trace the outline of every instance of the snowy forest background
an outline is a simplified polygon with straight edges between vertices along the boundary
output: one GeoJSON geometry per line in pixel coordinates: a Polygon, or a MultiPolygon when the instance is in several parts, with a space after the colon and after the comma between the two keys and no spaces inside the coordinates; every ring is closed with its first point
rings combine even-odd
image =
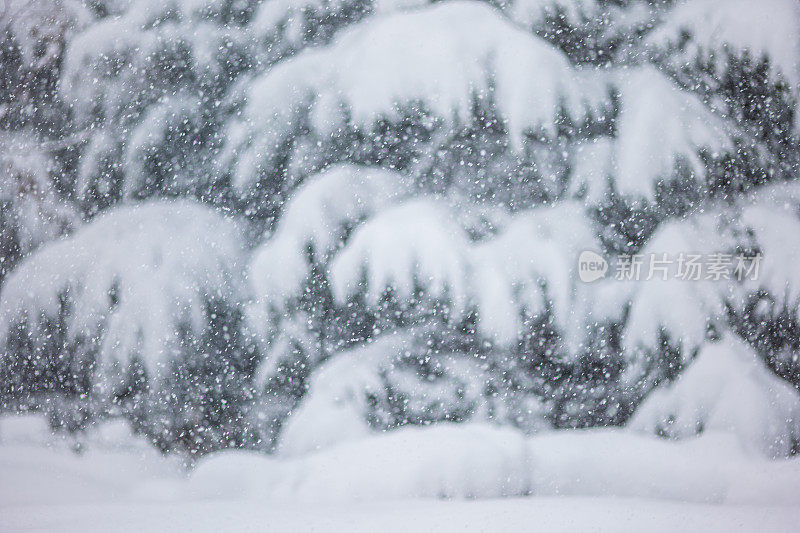
{"type": "Polygon", "coordinates": [[[800,4],[793,0],[508,0],[491,1],[357,0],[5,0],[0,9],[0,412],[43,412],[54,430],[78,435],[101,420],[122,419],[160,450],[192,458],[229,447],[298,454],[401,426],[471,421],[515,428],[531,435],[554,428],[616,426],[677,439],[715,428],[733,432],[744,447],[773,458],[792,455],[800,442],[800,143],[800,4]],[[762,254],[758,279],[579,282],[576,257],[586,249],[610,258],[640,253],[762,254]]]}

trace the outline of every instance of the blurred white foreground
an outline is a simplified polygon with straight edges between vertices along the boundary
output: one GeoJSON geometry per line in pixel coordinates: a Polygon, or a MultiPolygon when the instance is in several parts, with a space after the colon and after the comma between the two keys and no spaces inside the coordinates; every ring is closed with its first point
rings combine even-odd
{"type": "Polygon", "coordinates": [[[287,458],[232,451],[204,458],[189,474],[177,459],[164,458],[143,442],[131,437],[123,423],[106,424],[81,440],[79,455],[73,452],[78,443],[51,436],[43,420],[32,417],[7,417],[0,420],[0,531],[178,531],[323,530],[404,531],[423,523],[431,530],[497,530],[535,527],[544,531],[794,531],[800,520],[800,460],[771,461],[746,453],[733,438],[721,433],[675,442],[640,436],[625,430],[563,431],[527,438],[513,431],[485,426],[455,425],[403,429],[338,445],[307,455],[287,458]]]}

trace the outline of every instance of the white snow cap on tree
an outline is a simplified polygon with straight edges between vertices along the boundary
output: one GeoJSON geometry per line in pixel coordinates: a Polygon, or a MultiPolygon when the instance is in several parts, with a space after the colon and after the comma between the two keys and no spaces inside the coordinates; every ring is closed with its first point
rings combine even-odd
{"type": "Polygon", "coordinates": [[[706,164],[701,157],[702,151],[714,157],[734,150],[733,131],[696,96],[683,90],[653,66],[638,66],[609,73],[609,80],[618,88],[620,112],[616,120],[616,137],[599,137],[577,143],[571,148],[570,157],[572,168],[570,191],[574,196],[582,196],[588,202],[600,202],[609,191],[609,178],[612,178],[616,191],[634,198],[654,199],[659,183],[665,183],[677,177],[691,177],[703,188],[707,174],[706,164]],[[679,169],[691,175],[675,174],[679,169]]]}
{"type": "Polygon", "coordinates": [[[91,25],[70,40],[64,54],[63,72],[59,87],[61,94],[69,102],[77,118],[87,120],[101,108],[107,113],[114,114],[130,104],[130,90],[134,87],[115,83],[116,78],[128,71],[144,70],[145,62],[159,50],[165,48],[166,44],[158,38],[158,32],[151,27],[149,32],[143,29],[153,20],[155,13],[164,10],[153,10],[154,1],[141,2],[141,8],[132,8],[123,15],[109,17],[91,25]],[[128,69],[115,69],[112,64],[115,60],[128,69]],[[87,77],[87,71],[96,73],[87,77]]]}
{"type": "Polygon", "coordinates": [[[494,102],[512,137],[519,147],[526,130],[554,131],[559,113],[562,109],[579,123],[588,109],[608,105],[608,93],[605,81],[599,76],[591,77],[572,68],[564,55],[548,43],[514,25],[495,9],[477,2],[446,2],[436,5],[374,18],[338,36],[331,45],[323,49],[308,50],[275,66],[249,87],[241,117],[230,124],[226,136],[229,140],[221,158],[221,166],[234,168],[234,183],[241,187],[249,186],[257,177],[265,156],[280,145],[283,137],[295,127],[298,111],[310,108],[310,125],[318,134],[333,134],[347,123],[368,127],[381,117],[394,118],[402,106],[420,104],[445,121],[465,120],[471,112],[476,97],[494,102]]]}
{"type": "MultiPolygon", "coordinates": [[[[196,89],[219,84],[230,68],[234,52],[244,55],[251,43],[241,27],[233,23],[221,24],[213,19],[226,9],[236,10],[227,0],[139,0],[115,6],[110,15],[80,30],[66,44],[59,81],[59,93],[67,104],[79,127],[93,131],[78,164],[76,189],[79,196],[84,196],[96,185],[101,193],[107,193],[108,183],[96,182],[109,167],[123,172],[123,193],[128,197],[149,178],[143,163],[166,144],[167,131],[199,123],[204,101],[196,89]]],[[[172,178],[188,188],[198,178],[197,174],[184,175],[181,168],[173,168],[172,178]]]]}
{"type": "Polygon", "coordinates": [[[241,273],[244,252],[237,225],[208,208],[190,201],[159,201],[138,205],[120,207],[101,215],[72,235],[42,248],[19,265],[5,281],[0,298],[0,339],[7,339],[15,324],[24,320],[34,342],[46,342],[40,323],[42,317],[57,318],[62,294],[68,298],[65,332],[68,340],[84,339],[98,347],[98,359],[105,364],[118,362],[124,365],[137,355],[151,370],[179,350],[179,328],[185,324],[194,333],[201,333],[207,327],[206,304],[209,298],[237,302],[245,298],[241,273]]]}
{"type": "Polygon", "coordinates": [[[570,166],[571,170],[570,177],[569,194],[573,197],[582,199],[588,205],[596,205],[601,203],[608,193],[611,179],[615,174],[614,157],[615,139],[603,136],[576,143],[570,149],[570,166]]]}
{"type": "Polygon", "coordinates": [[[782,74],[788,82],[796,86],[800,81],[800,4],[794,0],[761,0],[757,2],[750,0],[690,0],[677,4],[667,15],[665,19],[647,39],[650,45],[662,48],[679,45],[690,58],[709,54],[714,62],[720,63],[725,61],[724,50],[740,54],[746,49],[756,61],[767,56],[773,68],[782,74]]]}
{"type": "Polygon", "coordinates": [[[366,420],[367,406],[367,397],[370,393],[378,395],[385,389],[380,377],[379,370],[394,361],[409,345],[411,338],[401,335],[389,334],[363,346],[339,353],[316,370],[311,379],[307,393],[283,426],[278,447],[279,453],[287,455],[297,455],[324,448],[336,443],[366,436],[372,432],[366,420]]]}
{"type": "Polygon", "coordinates": [[[579,292],[584,286],[577,283],[577,257],[583,249],[596,250],[600,248],[583,208],[577,203],[569,202],[522,212],[510,218],[498,234],[476,243],[471,242],[449,207],[440,201],[422,198],[402,203],[378,214],[357,228],[341,250],[333,258],[329,270],[334,295],[342,305],[352,295],[363,294],[369,305],[377,305],[386,291],[392,289],[401,302],[413,296],[415,288],[425,289],[428,296],[445,300],[453,317],[460,319],[469,308],[477,311],[479,333],[503,345],[516,341],[523,329],[523,311],[533,317],[552,309],[557,325],[578,335],[582,304],[579,292]]]}
{"type": "Polygon", "coordinates": [[[523,327],[521,314],[523,309],[531,316],[543,313],[550,305],[557,324],[565,331],[574,325],[572,318],[580,315],[581,304],[578,292],[583,286],[577,283],[577,260],[581,250],[599,250],[599,244],[591,229],[585,212],[577,203],[565,202],[552,207],[544,207],[519,213],[495,236],[475,245],[473,253],[473,278],[471,285],[478,311],[479,330],[488,337],[502,344],[508,344],[518,339],[523,327]]]}
{"type": "MultiPolygon", "coordinates": [[[[122,193],[124,197],[129,197],[147,183],[151,176],[147,167],[162,146],[169,142],[168,135],[170,130],[175,130],[184,125],[196,123],[197,101],[185,93],[172,96],[163,98],[149,107],[141,116],[141,122],[130,130],[130,136],[124,146],[122,156],[127,173],[127,178],[124,182],[122,193]]],[[[86,187],[90,184],[84,180],[82,186],[86,187]]],[[[91,159],[87,157],[83,163],[87,163],[91,159]]]]}
{"type": "Polygon", "coordinates": [[[781,207],[770,202],[759,201],[755,204],[744,208],[741,217],[741,221],[752,235],[761,255],[757,279],[746,281],[750,290],[764,289],[775,298],[782,299],[787,305],[797,305],[800,301],[800,239],[800,212],[796,206],[781,207]]]}
{"type": "Polygon", "coordinates": [[[800,195],[795,186],[779,186],[765,189],[732,207],[721,207],[681,220],[663,223],[642,251],[642,263],[639,281],[607,281],[604,294],[612,301],[628,300],[630,308],[622,339],[624,350],[635,356],[640,349],[654,350],[659,346],[661,333],[665,333],[673,344],[682,349],[684,363],[706,340],[708,323],[720,325],[726,321],[726,306],[730,305],[734,311],[742,311],[749,296],[765,290],[779,305],[796,306],[800,298],[800,281],[796,267],[800,260],[800,195]],[[690,256],[698,257],[702,270],[699,279],[680,279],[680,274],[690,272],[690,256]],[[723,267],[718,276],[708,269],[715,261],[723,267]],[[756,252],[760,255],[750,259],[743,257],[756,252]],[[655,267],[649,280],[651,263],[655,267]],[[666,275],[659,267],[666,267],[666,275]]]}
{"type": "Polygon", "coordinates": [[[642,431],[660,433],[673,438],[689,437],[706,430],[730,431],[737,435],[744,446],[772,457],[788,456],[800,437],[800,396],[795,389],[768,370],[754,350],[740,339],[727,334],[721,341],[706,344],[686,370],[672,383],[655,390],[638,409],[629,424],[631,428],[642,431]]]}
{"type": "Polygon", "coordinates": [[[672,178],[678,162],[684,163],[693,174],[694,178],[702,183],[706,175],[705,166],[698,153],[704,149],[714,154],[733,149],[729,128],[695,96],[682,90],[655,68],[650,66],[622,70],[616,78],[620,89],[620,114],[617,120],[617,137],[614,150],[616,187],[620,193],[652,199],[658,182],[672,178]]]}
{"type": "Polygon", "coordinates": [[[383,400],[391,388],[394,393],[406,396],[402,406],[411,417],[421,415],[444,419],[453,414],[461,407],[468,406],[460,415],[471,420],[486,420],[490,418],[489,400],[484,396],[487,378],[483,362],[472,355],[459,353],[437,354],[426,358],[426,362],[435,367],[435,377],[417,375],[418,369],[404,369],[402,359],[413,354],[413,336],[406,334],[387,334],[368,344],[335,354],[318,368],[312,376],[308,392],[283,427],[279,443],[279,453],[294,456],[329,447],[345,441],[359,439],[384,429],[370,426],[370,415],[380,419],[386,415],[387,406],[376,406],[373,402],[383,400]]]}
{"type": "Polygon", "coordinates": [[[623,336],[623,347],[632,353],[641,348],[654,349],[659,346],[661,332],[666,333],[672,342],[679,344],[684,358],[690,357],[694,350],[704,343],[709,322],[724,315],[726,299],[731,298],[735,295],[730,281],[707,279],[704,271],[700,280],[680,279],[679,268],[688,269],[686,265],[690,255],[700,255],[700,261],[708,261],[712,254],[731,253],[736,246],[733,237],[725,227],[725,220],[717,213],[664,223],[648,242],[642,253],[643,258],[639,279],[631,281],[613,281],[616,292],[625,291],[629,295],[631,305],[623,336]],[[660,269],[666,267],[666,274],[660,269]]]}
{"type": "Polygon", "coordinates": [[[254,251],[249,269],[251,282],[256,296],[278,306],[300,293],[302,283],[307,279],[310,267],[308,253],[310,247],[316,261],[325,262],[342,244],[348,231],[362,220],[401,198],[407,192],[404,176],[386,170],[349,165],[336,165],[306,179],[285,205],[275,232],[260,246],[254,251]]]}
{"type": "Polygon", "coordinates": [[[15,227],[17,240],[22,253],[28,253],[43,243],[63,234],[79,222],[77,210],[61,198],[54,188],[52,177],[57,168],[51,154],[41,149],[41,141],[34,136],[22,133],[4,133],[0,137],[0,202],[6,203],[11,222],[15,227]]]}
{"type": "Polygon", "coordinates": [[[570,328],[579,316],[575,266],[580,250],[600,248],[582,206],[573,202],[523,212],[506,219],[500,232],[474,245],[458,221],[464,210],[458,213],[442,199],[424,198],[402,200],[409,190],[402,175],[384,170],[339,164],[306,180],[289,201],[273,235],[256,251],[250,265],[250,279],[257,297],[265,303],[279,308],[300,293],[309,273],[309,248],[320,265],[327,268],[334,296],[341,305],[354,295],[363,294],[369,305],[377,305],[387,290],[392,290],[401,301],[411,298],[417,288],[425,289],[430,297],[445,299],[454,317],[461,317],[470,307],[478,310],[480,332],[503,345],[515,341],[523,328],[521,312],[525,309],[529,316],[543,313],[551,304],[559,327],[570,328]]]}
{"type": "Polygon", "coordinates": [[[464,311],[467,303],[468,280],[469,240],[463,229],[456,224],[446,205],[433,199],[422,198],[409,201],[387,209],[357,228],[342,251],[335,256],[330,266],[330,277],[334,296],[343,304],[349,296],[363,292],[370,304],[376,305],[388,289],[392,290],[401,302],[413,298],[416,288],[424,288],[429,297],[449,299],[452,303],[451,309],[457,317],[464,311]]]}

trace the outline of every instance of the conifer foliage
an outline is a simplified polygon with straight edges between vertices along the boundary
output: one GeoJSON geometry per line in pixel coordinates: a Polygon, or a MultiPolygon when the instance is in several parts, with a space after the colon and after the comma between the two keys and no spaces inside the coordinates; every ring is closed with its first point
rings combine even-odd
{"type": "Polygon", "coordinates": [[[479,420],[535,432],[550,428],[622,425],[679,439],[709,426],[734,431],[751,447],[773,456],[791,454],[799,437],[800,255],[800,109],[800,9],[794,0],[588,0],[428,1],[422,0],[46,0],[12,0],[0,17],[0,410],[42,410],[56,426],[76,433],[100,418],[125,418],[160,449],[198,455],[229,447],[298,453],[376,431],[407,425],[479,420]],[[637,254],[677,257],[760,257],[758,273],[679,280],[679,271],[618,281],[614,268],[637,254]],[[578,257],[589,250],[612,265],[605,278],[588,284],[578,276],[578,257]]]}

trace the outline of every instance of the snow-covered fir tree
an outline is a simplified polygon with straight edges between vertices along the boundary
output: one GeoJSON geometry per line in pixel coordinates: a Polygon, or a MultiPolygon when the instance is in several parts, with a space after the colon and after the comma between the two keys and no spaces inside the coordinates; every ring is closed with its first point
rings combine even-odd
{"type": "Polygon", "coordinates": [[[240,227],[206,207],[187,201],[145,203],[108,210],[68,237],[51,243],[22,261],[5,281],[0,301],[3,350],[0,383],[4,402],[22,409],[44,409],[53,421],[72,429],[80,429],[95,417],[124,416],[161,447],[195,452],[233,446],[256,445],[258,438],[246,433],[245,417],[255,412],[253,378],[259,354],[243,327],[241,303],[245,295],[241,269],[245,258],[240,227]]]}
{"type": "Polygon", "coordinates": [[[770,456],[792,454],[798,436],[800,281],[794,275],[800,248],[799,129],[800,10],[793,0],[579,0],[440,1],[410,0],[280,0],[54,1],[43,11],[18,0],[4,13],[0,115],[0,337],[2,409],[42,409],[75,430],[100,417],[125,417],[162,449],[203,453],[224,447],[259,447],[294,454],[375,431],[411,424],[479,420],[535,432],[546,428],[621,425],[678,438],[709,428],[727,428],[770,456]],[[758,276],[685,281],[660,279],[580,281],[577,258],[588,249],[616,264],[633,254],[763,257],[758,276]]]}

